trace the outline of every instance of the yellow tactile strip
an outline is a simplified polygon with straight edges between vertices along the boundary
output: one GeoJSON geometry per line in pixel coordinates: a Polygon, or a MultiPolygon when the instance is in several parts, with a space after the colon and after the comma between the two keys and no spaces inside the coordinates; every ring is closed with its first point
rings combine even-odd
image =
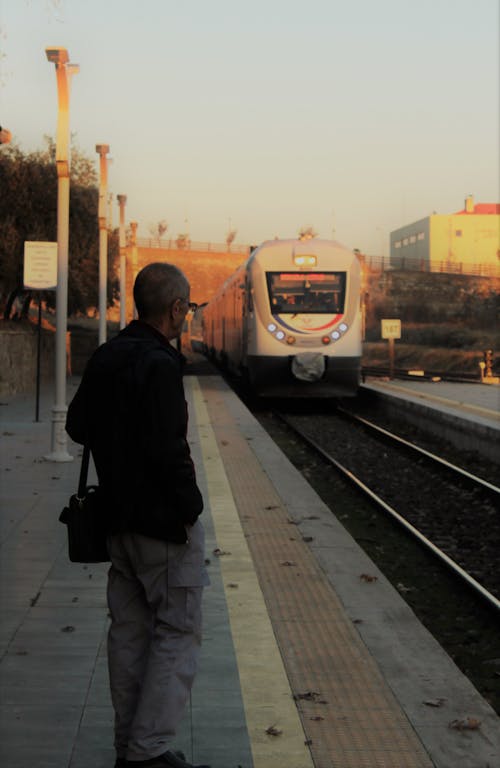
{"type": "MultiPolygon", "coordinates": [[[[220,553],[219,557],[238,668],[254,768],[313,768],[313,763],[298,713],[291,696],[288,680],[250,554],[207,412],[197,381],[191,376],[186,382],[194,402],[199,440],[204,465],[211,512],[220,553]],[[286,748],[284,752],[282,738],[286,733],[286,748]],[[270,728],[274,733],[267,733],[270,728]]],[[[221,734],[225,730],[221,723],[221,734]]]]}
{"type": "MultiPolygon", "coordinates": [[[[201,384],[211,423],[264,597],[296,703],[313,757],[315,768],[430,768],[432,763],[352,624],[344,612],[335,593],[296,527],[290,524],[287,512],[280,498],[225,405],[223,395],[210,379],[202,379],[201,384]]],[[[289,734],[283,728],[283,734],[276,738],[282,750],[281,768],[290,765],[287,756],[289,734]]],[[[272,694],[270,683],[264,696],[272,694]]],[[[238,657],[239,666],[244,661],[238,657]]]]}

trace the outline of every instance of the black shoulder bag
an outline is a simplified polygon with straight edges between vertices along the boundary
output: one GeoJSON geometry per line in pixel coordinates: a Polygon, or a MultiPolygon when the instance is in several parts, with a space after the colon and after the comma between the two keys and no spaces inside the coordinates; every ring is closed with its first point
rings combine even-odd
{"type": "Polygon", "coordinates": [[[71,495],[69,505],[64,508],[60,515],[59,520],[67,526],[68,538],[68,552],[70,561],[78,563],[93,563],[110,561],[106,543],[107,535],[105,522],[106,516],[103,508],[102,495],[97,485],[86,486],[90,453],[88,446],[84,446],[77,494],[71,495]]]}

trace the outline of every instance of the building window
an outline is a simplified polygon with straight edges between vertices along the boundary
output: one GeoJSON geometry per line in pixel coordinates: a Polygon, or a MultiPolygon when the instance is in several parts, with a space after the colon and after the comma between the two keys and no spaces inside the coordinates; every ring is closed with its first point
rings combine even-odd
{"type": "Polygon", "coordinates": [[[397,241],[395,241],[394,246],[396,249],[401,248],[401,241],[399,240],[397,241]]]}
{"type": "Polygon", "coordinates": [[[407,246],[409,242],[409,239],[407,238],[403,238],[402,242],[403,246],[407,246]]]}
{"type": "Polygon", "coordinates": [[[462,231],[461,229],[457,229],[455,232],[455,236],[458,237],[462,237],[462,231]]]}
{"type": "Polygon", "coordinates": [[[409,240],[411,244],[412,244],[416,242],[416,235],[411,235],[413,236],[410,236],[409,240]]]}
{"type": "Polygon", "coordinates": [[[425,238],[425,234],[424,232],[420,232],[419,234],[418,232],[417,239],[420,240],[424,240],[425,238]]]}

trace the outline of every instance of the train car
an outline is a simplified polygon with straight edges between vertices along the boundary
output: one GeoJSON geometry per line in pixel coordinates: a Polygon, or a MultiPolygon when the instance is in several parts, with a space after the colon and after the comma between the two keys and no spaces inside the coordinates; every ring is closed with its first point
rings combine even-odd
{"type": "Polygon", "coordinates": [[[268,397],[317,397],[348,396],[356,394],[360,381],[361,335],[360,291],[361,271],[359,260],[353,252],[336,242],[317,239],[304,240],[275,240],[266,242],[252,251],[248,259],[224,284],[203,309],[203,344],[206,352],[234,373],[244,376],[255,394],[268,397]]]}

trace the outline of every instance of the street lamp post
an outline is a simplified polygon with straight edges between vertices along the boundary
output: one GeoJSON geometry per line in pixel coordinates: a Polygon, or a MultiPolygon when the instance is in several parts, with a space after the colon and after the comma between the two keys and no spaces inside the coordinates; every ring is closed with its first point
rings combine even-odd
{"type": "Polygon", "coordinates": [[[55,364],[55,402],[52,409],[52,422],[51,453],[45,457],[49,460],[60,462],[72,461],[73,457],[68,453],[65,426],[67,408],[66,399],[67,351],[66,344],[67,324],[68,280],[69,210],[70,179],[69,174],[70,163],[69,152],[69,101],[71,76],[79,71],[78,65],[70,65],[67,49],[60,47],[50,47],[45,49],[48,61],[55,64],[56,70],[58,97],[58,116],[56,142],[56,161],[58,181],[57,224],[57,262],[55,364]]]}
{"type": "MultiPolygon", "coordinates": [[[[134,285],[138,270],[138,262],[137,239],[138,221],[131,221],[130,224],[131,264],[132,269],[131,280],[134,285]]],[[[133,302],[132,311],[132,315],[135,320],[137,317],[137,311],[134,303],[133,302]]]]}
{"type": "Polygon", "coordinates": [[[98,339],[99,345],[103,344],[106,340],[107,300],[107,276],[108,268],[107,245],[108,240],[107,225],[107,156],[109,152],[109,145],[101,144],[96,146],[96,151],[100,156],[100,175],[99,198],[98,212],[99,228],[99,332],[98,339]]]}
{"type": "Polygon", "coordinates": [[[125,205],[128,197],[118,194],[117,198],[119,206],[119,242],[120,264],[120,329],[124,328],[126,324],[126,246],[125,223],[125,205]]]}

